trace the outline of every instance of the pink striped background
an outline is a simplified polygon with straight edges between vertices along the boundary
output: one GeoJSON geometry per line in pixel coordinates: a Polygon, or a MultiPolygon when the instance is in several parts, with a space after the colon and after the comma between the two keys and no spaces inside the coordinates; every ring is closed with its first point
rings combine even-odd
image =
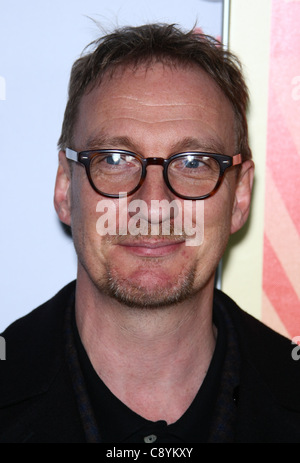
{"type": "Polygon", "coordinates": [[[267,146],[266,165],[265,213],[264,236],[262,319],[267,324],[288,337],[300,336],[300,2],[296,0],[272,0],[270,60],[267,146]]]}

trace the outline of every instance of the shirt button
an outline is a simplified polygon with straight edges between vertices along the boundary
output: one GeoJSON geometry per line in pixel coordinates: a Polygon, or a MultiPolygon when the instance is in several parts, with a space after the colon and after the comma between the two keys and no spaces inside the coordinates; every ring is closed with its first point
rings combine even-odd
{"type": "Polygon", "coordinates": [[[144,438],[144,442],[147,443],[152,443],[156,441],[157,440],[157,436],[153,434],[150,435],[145,437],[144,438]]]}

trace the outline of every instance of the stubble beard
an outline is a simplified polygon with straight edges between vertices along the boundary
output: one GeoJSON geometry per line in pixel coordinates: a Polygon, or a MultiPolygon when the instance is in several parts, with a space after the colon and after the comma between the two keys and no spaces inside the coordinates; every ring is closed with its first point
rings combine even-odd
{"type": "MultiPolygon", "coordinates": [[[[197,292],[197,288],[195,288],[195,283],[197,272],[197,261],[191,266],[182,268],[174,279],[167,284],[165,282],[151,287],[147,287],[147,283],[141,285],[139,281],[133,281],[123,276],[121,271],[115,266],[113,262],[105,262],[104,269],[103,275],[93,278],[88,269],[89,265],[85,265],[84,255],[80,260],[83,267],[90,276],[97,290],[101,293],[129,308],[138,309],[144,309],[167,308],[180,303],[193,297],[197,292]]],[[[128,238],[125,236],[114,235],[112,236],[108,235],[103,238],[107,244],[119,244],[128,238]]],[[[182,241],[182,235],[176,235],[172,226],[168,238],[173,241],[177,240],[182,241]]],[[[147,262],[147,270],[160,265],[159,260],[155,259],[147,262]]],[[[135,240],[143,240],[143,237],[138,235],[135,240]]],[[[79,258],[81,253],[77,253],[79,258]]]]}
{"type": "Polygon", "coordinates": [[[158,285],[155,289],[148,289],[144,286],[140,285],[121,277],[116,269],[107,264],[105,274],[96,283],[97,289],[126,307],[138,309],[151,309],[169,307],[182,302],[192,297],[196,292],[194,286],[196,271],[196,264],[193,268],[187,269],[183,269],[178,276],[176,281],[171,282],[168,286],[163,289],[158,285]]]}

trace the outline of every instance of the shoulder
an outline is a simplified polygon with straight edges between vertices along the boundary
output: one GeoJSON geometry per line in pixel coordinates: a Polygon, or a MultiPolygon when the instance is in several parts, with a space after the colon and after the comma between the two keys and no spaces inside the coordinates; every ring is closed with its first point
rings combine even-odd
{"type": "Polygon", "coordinates": [[[241,357],[243,364],[243,369],[247,369],[258,375],[269,391],[283,406],[300,411],[300,361],[295,360],[292,354],[295,346],[291,340],[274,331],[263,323],[243,310],[230,298],[220,291],[215,291],[215,302],[225,308],[231,319],[237,334],[241,357]]]}
{"type": "Polygon", "coordinates": [[[227,296],[216,290],[215,297],[216,307],[223,307],[230,318],[237,339],[240,361],[240,375],[239,384],[235,396],[235,403],[237,412],[235,430],[235,442],[242,443],[298,443],[300,439],[300,362],[295,360],[292,355],[292,351],[295,347],[290,340],[277,333],[241,309],[227,296]]]}
{"type": "Polygon", "coordinates": [[[6,360],[0,363],[0,405],[6,403],[12,402],[22,395],[24,398],[32,395],[47,387],[48,384],[59,365],[56,360],[61,357],[57,355],[63,347],[63,339],[62,339],[65,310],[75,290],[75,282],[72,282],[61,290],[51,299],[25,316],[17,320],[8,327],[2,334],[6,344],[6,360]],[[50,364],[53,368],[48,368],[50,364]]]}
{"type": "Polygon", "coordinates": [[[239,337],[239,340],[243,347],[247,347],[248,353],[256,352],[256,348],[258,347],[261,354],[260,346],[259,342],[263,340],[266,348],[266,342],[272,342],[269,347],[273,349],[276,345],[280,349],[278,353],[282,353],[282,348],[284,351],[284,355],[287,348],[291,354],[291,340],[278,333],[239,307],[231,298],[221,291],[215,290],[214,300],[217,305],[225,308],[231,319],[235,327],[239,337]],[[249,344],[249,336],[251,341],[249,344]]]}
{"type": "Polygon", "coordinates": [[[5,443],[27,442],[32,443],[68,443],[84,442],[84,436],[66,358],[65,351],[64,327],[66,310],[73,300],[75,289],[75,283],[71,283],[64,288],[51,299],[24,317],[18,320],[8,327],[3,334],[6,342],[6,360],[0,362],[0,442],[5,443]]]}

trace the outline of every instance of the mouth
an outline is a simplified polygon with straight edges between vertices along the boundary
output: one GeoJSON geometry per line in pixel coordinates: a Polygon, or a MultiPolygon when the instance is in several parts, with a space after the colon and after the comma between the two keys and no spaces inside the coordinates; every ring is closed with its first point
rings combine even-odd
{"type": "Polygon", "coordinates": [[[149,239],[125,240],[118,245],[124,247],[127,251],[139,256],[144,257],[163,257],[178,251],[185,242],[184,238],[181,237],[177,239],[173,238],[174,239],[152,239],[154,238],[149,239]]]}

